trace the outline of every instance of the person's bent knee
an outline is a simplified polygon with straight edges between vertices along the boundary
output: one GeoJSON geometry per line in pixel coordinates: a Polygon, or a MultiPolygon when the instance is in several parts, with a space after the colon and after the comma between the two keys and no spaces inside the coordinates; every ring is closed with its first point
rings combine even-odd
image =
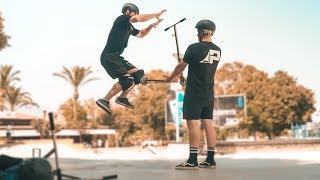
{"type": "Polygon", "coordinates": [[[141,69],[137,71],[132,73],[133,74],[131,74],[134,79],[134,83],[137,84],[141,83],[141,79],[145,76],[144,70],[141,69]]]}
{"type": "Polygon", "coordinates": [[[124,76],[120,78],[119,77],[119,82],[123,91],[125,91],[131,88],[134,84],[134,78],[129,75],[126,75],[124,76]]]}
{"type": "Polygon", "coordinates": [[[130,75],[135,72],[139,70],[139,69],[135,67],[133,68],[129,70],[128,69],[128,74],[130,74],[130,75]]]}

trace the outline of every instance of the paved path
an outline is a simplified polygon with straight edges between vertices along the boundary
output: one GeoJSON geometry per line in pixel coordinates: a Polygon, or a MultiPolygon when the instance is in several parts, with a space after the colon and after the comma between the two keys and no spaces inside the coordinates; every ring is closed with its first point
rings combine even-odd
{"type": "Polygon", "coordinates": [[[290,160],[268,159],[233,159],[221,157],[217,159],[218,169],[202,169],[198,171],[178,171],[173,168],[177,162],[176,160],[154,160],[132,161],[123,161],[101,160],[102,161],[90,160],[62,159],[61,164],[64,173],[89,178],[98,178],[105,175],[118,174],[118,179],[123,180],[202,180],[200,179],[209,180],[215,179],[220,180],[298,180],[320,180],[320,164],[315,163],[304,163],[300,161],[290,160]]]}

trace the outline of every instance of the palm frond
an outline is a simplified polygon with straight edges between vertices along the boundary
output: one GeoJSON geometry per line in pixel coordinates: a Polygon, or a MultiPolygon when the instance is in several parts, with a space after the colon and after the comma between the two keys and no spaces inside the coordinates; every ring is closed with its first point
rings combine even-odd
{"type": "Polygon", "coordinates": [[[89,77],[93,72],[91,69],[91,67],[74,66],[70,68],[63,66],[63,68],[61,72],[57,73],[53,73],[53,75],[61,78],[65,80],[71,84],[73,86],[74,92],[78,92],[78,88],[92,81],[97,80],[99,79],[95,77],[89,77]]]}
{"type": "Polygon", "coordinates": [[[11,65],[1,65],[0,68],[0,88],[6,89],[15,81],[19,81],[21,80],[17,75],[21,72],[19,71],[13,71],[13,66],[11,65]]]}
{"type": "Polygon", "coordinates": [[[32,100],[31,95],[29,92],[23,91],[24,90],[20,87],[15,87],[11,86],[7,89],[5,99],[9,107],[6,108],[13,110],[14,110],[17,108],[25,106],[34,106],[39,107],[38,104],[37,104],[32,100]]]}
{"type": "Polygon", "coordinates": [[[70,84],[72,85],[73,83],[65,74],[55,73],[53,73],[53,75],[61,78],[65,80],[70,84]]]}
{"type": "Polygon", "coordinates": [[[81,86],[82,86],[92,81],[99,80],[99,78],[93,77],[94,78],[90,78],[86,80],[83,82],[82,82],[81,86]]]}

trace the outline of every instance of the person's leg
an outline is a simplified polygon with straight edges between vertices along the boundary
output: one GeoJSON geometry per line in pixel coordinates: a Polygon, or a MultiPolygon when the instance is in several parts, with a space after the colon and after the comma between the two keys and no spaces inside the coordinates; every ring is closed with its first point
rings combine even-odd
{"type": "Polygon", "coordinates": [[[115,102],[126,107],[134,109],[134,105],[130,103],[127,97],[129,93],[133,90],[134,86],[139,84],[141,82],[141,78],[145,75],[143,70],[141,70],[137,69],[137,68],[127,61],[124,60],[124,65],[128,70],[127,72],[133,80],[134,81],[134,85],[133,85],[129,88],[123,91],[120,95],[116,100],[115,102]]]}
{"type": "Polygon", "coordinates": [[[125,77],[125,80],[121,79],[121,77],[119,81],[123,91],[120,95],[121,96],[117,97],[115,102],[120,105],[125,106],[125,107],[133,109],[134,107],[134,105],[130,103],[127,97],[127,96],[134,87],[135,83],[134,82],[134,78],[129,74],[128,73],[125,77]]]}
{"type": "MultiPolygon", "coordinates": [[[[106,111],[111,114],[112,112],[111,110],[109,101],[117,94],[122,91],[125,92],[123,96],[127,94],[134,84],[134,80],[128,73],[128,69],[134,69],[135,67],[131,64],[124,60],[124,58],[116,54],[112,54],[108,53],[110,54],[102,54],[101,59],[101,63],[104,68],[110,76],[114,79],[118,78],[119,82],[113,85],[111,89],[103,99],[99,99],[96,103],[100,107],[106,111]]],[[[127,98],[123,98],[121,102],[121,105],[133,107],[128,101],[127,98]]],[[[116,100],[117,104],[119,101],[117,97],[118,102],[116,100]]]]}
{"type": "MultiPolygon", "coordinates": [[[[117,82],[111,89],[104,98],[105,100],[110,101],[110,99],[120,92],[122,91],[122,88],[119,82],[117,82]]],[[[127,90],[123,90],[123,92],[121,93],[119,97],[124,98],[128,97],[127,96],[133,88],[134,86],[134,85],[132,86],[128,89],[127,90]]],[[[130,75],[135,72],[139,70],[136,68],[132,68],[134,69],[129,70],[127,75],[130,75]]]]}
{"type": "Polygon", "coordinates": [[[197,159],[199,148],[201,137],[201,131],[200,127],[201,123],[200,120],[187,120],[187,124],[189,132],[189,157],[187,161],[176,166],[175,169],[178,170],[197,170],[198,168],[198,163],[197,159]]]}
{"type": "Polygon", "coordinates": [[[105,101],[110,101],[112,97],[113,97],[121,91],[122,91],[122,88],[119,82],[116,83],[116,85],[115,83],[111,89],[103,99],[107,100],[105,101]]]}
{"type": "Polygon", "coordinates": [[[190,149],[189,157],[186,163],[184,163],[177,165],[175,169],[178,170],[197,170],[198,166],[197,157],[199,149],[201,137],[201,131],[200,127],[201,123],[200,119],[201,107],[198,103],[194,103],[194,100],[186,94],[184,99],[183,108],[183,118],[187,120],[187,123],[189,135],[189,151],[190,149]]]}
{"type": "Polygon", "coordinates": [[[189,132],[189,145],[190,149],[189,158],[187,162],[193,164],[198,164],[197,159],[198,152],[201,138],[201,131],[200,126],[201,124],[200,120],[187,120],[187,124],[189,132]]]}
{"type": "Polygon", "coordinates": [[[198,166],[205,168],[215,168],[216,166],[216,164],[214,158],[215,152],[216,136],[216,132],[214,128],[214,124],[212,119],[213,117],[213,105],[206,106],[208,107],[203,108],[201,115],[201,119],[203,119],[203,121],[202,123],[204,127],[206,135],[207,145],[207,157],[205,161],[199,164],[201,165],[198,166]]]}
{"type": "MultiPolygon", "coordinates": [[[[131,90],[134,85],[134,80],[130,75],[126,75],[124,76],[119,78],[119,82],[115,84],[114,85],[104,98],[97,101],[96,100],[97,105],[103,109],[107,112],[111,114],[112,112],[110,106],[110,102],[109,102],[113,96],[114,97],[117,94],[122,90],[124,91],[128,91],[130,88],[131,90]]],[[[134,106],[130,103],[126,97],[124,98],[119,98],[119,96],[116,100],[116,103],[130,108],[134,108],[134,106]]]]}
{"type": "Polygon", "coordinates": [[[119,96],[119,98],[127,98],[127,97],[132,90],[133,90],[135,85],[132,86],[128,89],[124,91],[122,91],[122,92],[119,96]]]}
{"type": "Polygon", "coordinates": [[[214,161],[214,156],[216,141],[216,132],[214,128],[214,124],[212,119],[205,119],[204,121],[203,119],[204,130],[205,128],[207,143],[207,151],[208,149],[207,155],[206,162],[211,163],[215,162],[214,161]]]}
{"type": "Polygon", "coordinates": [[[119,82],[113,85],[113,86],[111,89],[103,99],[100,99],[96,101],[96,104],[104,110],[109,113],[112,114],[112,111],[110,106],[110,102],[109,102],[113,96],[114,97],[117,94],[122,90],[126,90],[133,86],[133,79],[130,79],[129,76],[124,76],[120,78],[119,77],[119,82]]]}
{"type": "MultiPolygon", "coordinates": [[[[100,59],[101,64],[111,78],[114,79],[121,77],[125,74],[126,74],[126,70],[122,63],[120,62],[122,58],[118,55],[113,53],[102,53],[100,59]]],[[[122,90],[122,85],[118,82],[113,85],[113,86],[104,98],[98,99],[96,102],[97,105],[108,113],[112,113],[110,106],[110,102],[109,102],[112,98],[113,97],[122,90]]]]}
{"type": "Polygon", "coordinates": [[[130,75],[138,71],[138,70],[140,70],[135,67],[131,69],[129,71],[128,69],[128,74],[130,74],[130,75]]]}
{"type": "MultiPolygon", "coordinates": [[[[134,84],[133,86],[129,88],[129,89],[122,92],[119,97],[122,98],[127,98],[128,95],[134,87],[134,84]]],[[[128,74],[132,75],[131,74],[138,71],[138,69],[137,68],[132,68],[134,69],[130,69],[128,72],[128,74]]]]}
{"type": "Polygon", "coordinates": [[[204,119],[203,122],[204,127],[206,135],[207,145],[209,147],[215,146],[216,142],[216,132],[214,128],[214,124],[212,119],[204,119]]]}

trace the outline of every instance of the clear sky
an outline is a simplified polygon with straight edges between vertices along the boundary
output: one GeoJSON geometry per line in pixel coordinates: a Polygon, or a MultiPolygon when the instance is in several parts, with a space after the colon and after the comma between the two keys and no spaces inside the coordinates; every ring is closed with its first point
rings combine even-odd
{"type": "MultiPolygon", "coordinates": [[[[185,17],[187,20],[179,25],[178,29],[181,51],[184,52],[188,45],[196,41],[196,31],[194,27],[197,21],[205,18],[213,20],[217,26],[214,42],[222,48],[222,58],[221,63],[231,62],[235,60],[254,65],[258,68],[271,74],[278,70],[284,70],[295,77],[299,83],[315,91],[318,108],[320,103],[320,57],[320,1],[314,0],[223,0],[199,0],[195,1],[177,0],[133,0],[132,2],[138,5],[141,13],[148,13],[157,12],[164,8],[168,10],[164,16],[164,20],[160,26],[143,39],[131,37],[124,55],[128,60],[138,67],[147,71],[160,68],[167,71],[171,71],[176,63],[171,54],[175,51],[175,46],[172,32],[164,32],[163,29],[169,25],[185,17]]],[[[95,76],[101,80],[88,84],[80,89],[80,99],[95,98],[103,97],[115,81],[110,78],[100,64],[100,54],[105,45],[109,31],[115,18],[120,15],[122,5],[128,1],[120,0],[0,0],[0,10],[5,20],[5,32],[12,37],[10,41],[11,47],[0,52],[0,64],[13,64],[16,70],[21,70],[22,85],[25,90],[30,92],[42,109],[49,110],[55,110],[68,98],[72,96],[72,88],[63,80],[52,76],[52,72],[59,72],[63,66],[70,67],[76,65],[91,66],[95,76]]],[[[133,25],[140,30],[153,21],[133,25]]]]}

